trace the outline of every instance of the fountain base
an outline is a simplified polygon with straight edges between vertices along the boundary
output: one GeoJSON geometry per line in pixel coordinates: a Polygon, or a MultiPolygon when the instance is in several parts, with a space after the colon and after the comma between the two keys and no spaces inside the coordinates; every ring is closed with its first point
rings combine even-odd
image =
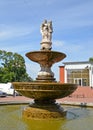
{"type": "Polygon", "coordinates": [[[33,104],[29,104],[31,105],[29,106],[24,109],[22,114],[24,118],[33,119],[56,119],[61,118],[66,116],[66,111],[59,105],[55,103],[53,104],[40,104],[42,105],[34,103],[33,104]]]}
{"type": "Polygon", "coordinates": [[[34,103],[30,104],[27,108],[24,109],[23,113],[23,117],[31,119],[55,119],[59,118],[58,119],[66,116],[66,111],[64,111],[64,110],[60,105],[56,104],[55,99],[57,99],[65,97],[69,95],[75,91],[77,87],[77,85],[75,84],[68,84],[66,83],[64,84],[56,82],[42,82],[36,81],[34,82],[13,82],[13,85],[16,91],[17,91],[21,94],[32,99],[34,99],[34,103]]]}

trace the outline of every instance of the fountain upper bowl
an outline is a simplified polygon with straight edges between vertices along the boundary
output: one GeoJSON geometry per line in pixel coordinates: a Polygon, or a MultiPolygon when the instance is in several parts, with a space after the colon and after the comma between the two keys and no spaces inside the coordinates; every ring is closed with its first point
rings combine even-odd
{"type": "Polygon", "coordinates": [[[60,61],[66,57],[67,56],[63,53],[55,51],[51,51],[47,50],[48,51],[43,50],[45,51],[34,51],[26,53],[26,56],[31,60],[45,66],[48,65],[48,66],[52,66],[52,64],[53,64],[60,61]]]}

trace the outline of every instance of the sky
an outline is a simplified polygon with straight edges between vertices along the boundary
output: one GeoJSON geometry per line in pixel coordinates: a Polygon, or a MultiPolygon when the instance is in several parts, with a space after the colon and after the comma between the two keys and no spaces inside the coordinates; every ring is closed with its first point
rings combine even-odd
{"type": "Polygon", "coordinates": [[[40,50],[40,44],[42,37],[41,39],[40,27],[43,21],[46,19],[49,21],[52,20],[53,27],[52,42],[52,50],[54,51],[58,51],[66,54],[67,56],[65,59],[53,65],[53,67],[51,68],[55,75],[56,80],[59,81],[59,66],[63,65],[64,62],[86,61],[88,61],[90,57],[93,57],[93,0],[39,0],[41,1],[35,0],[0,0],[0,50],[3,50],[20,54],[24,57],[26,65],[27,72],[34,80],[37,76],[37,74],[40,70],[39,64],[36,63],[29,60],[25,55],[28,52],[40,50]]]}

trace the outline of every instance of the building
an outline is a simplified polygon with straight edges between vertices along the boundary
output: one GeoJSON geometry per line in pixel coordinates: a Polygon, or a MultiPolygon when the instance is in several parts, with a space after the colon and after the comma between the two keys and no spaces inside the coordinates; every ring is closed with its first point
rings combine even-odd
{"type": "Polygon", "coordinates": [[[62,63],[64,64],[63,66],[59,66],[60,78],[60,82],[65,83],[75,83],[79,85],[80,86],[88,86],[93,87],[93,62],[85,61],[81,62],[66,62],[62,63]]]}

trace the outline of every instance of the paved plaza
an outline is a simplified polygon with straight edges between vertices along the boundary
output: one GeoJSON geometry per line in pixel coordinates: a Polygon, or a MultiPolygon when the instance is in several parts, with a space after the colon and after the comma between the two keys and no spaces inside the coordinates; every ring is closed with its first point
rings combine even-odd
{"type": "MultiPolygon", "coordinates": [[[[93,107],[93,89],[89,87],[78,87],[76,91],[74,93],[67,97],[55,100],[57,101],[55,102],[65,105],[71,105],[86,106],[93,107]]],[[[1,106],[3,104],[16,104],[25,103],[29,103],[33,101],[32,99],[22,96],[14,96],[16,97],[12,96],[8,96],[6,97],[0,98],[0,102],[1,106]]]]}

